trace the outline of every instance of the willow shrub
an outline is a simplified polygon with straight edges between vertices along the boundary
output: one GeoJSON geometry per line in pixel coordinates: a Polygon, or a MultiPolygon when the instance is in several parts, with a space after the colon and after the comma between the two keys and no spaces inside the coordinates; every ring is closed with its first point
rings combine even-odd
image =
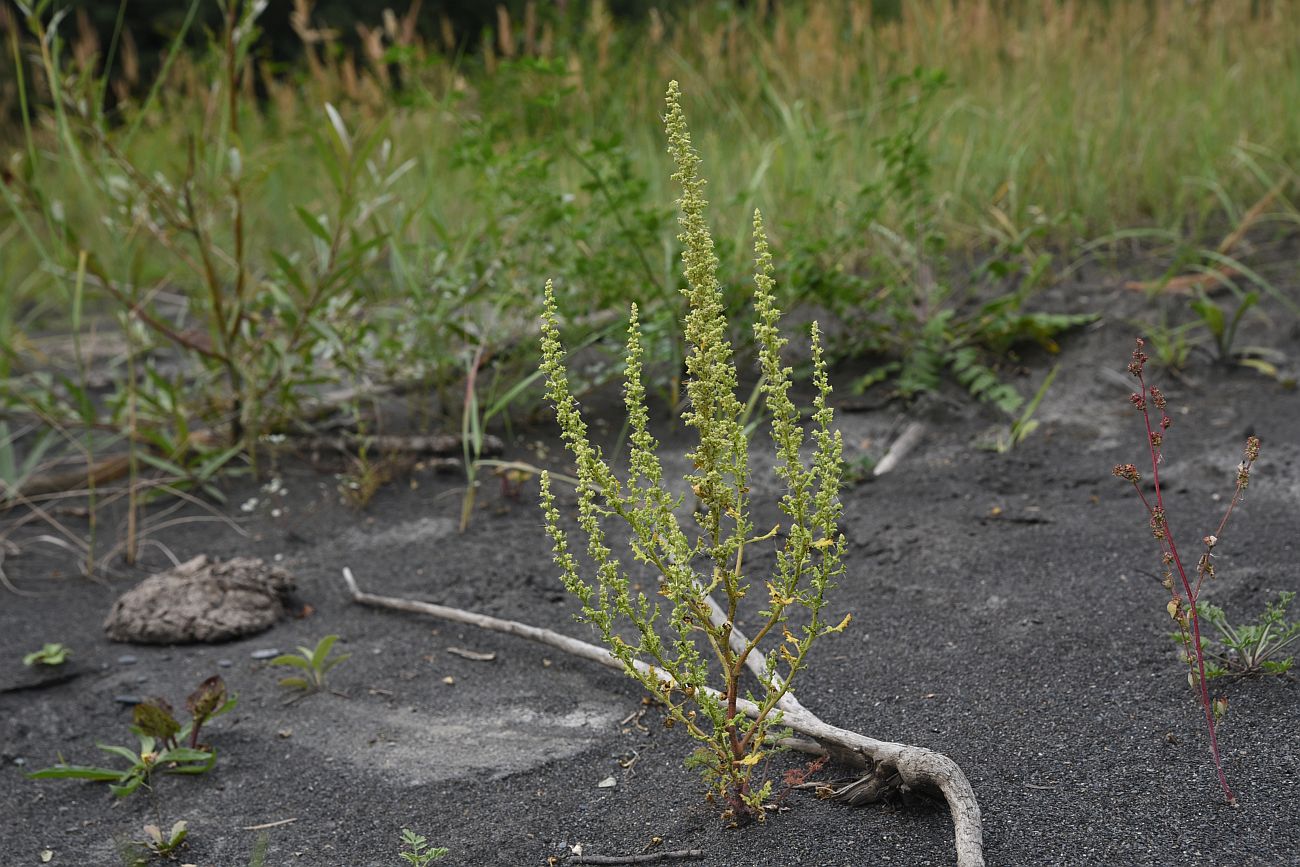
{"type": "Polygon", "coordinates": [[[682,526],[675,511],[684,501],[666,488],[656,440],[648,430],[642,342],[636,305],[630,309],[624,392],[630,442],[628,473],[620,480],[588,437],[587,428],[568,382],[551,284],[546,287],[541,363],[564,439],[577,464],[577,523],[587,539],[585,564],[571,550],[547,475],[542,474],[542,506],[564,584],[582,603],[580,618],[594,625],[625,670],[665,705],[668,726],[680,726],[700,744],[687,763],[701,772],[712,800],[720,800],[732,820],[761,819],[773,782],[755,778],[761,762],[781,735],[781,704],[818,637],[844,629],[848,616],[836,626],[824,619],[825,595],[843,569],[844,538],[838,531],[843,441],[831,427],[830,391],[817,324],[811,327],[814,397],[811,462],[800,456],[806,435],[789,394],[792,370],[782,365],[772,261],[760,212],[754,214],[756,338],[778,475],[787,486],[781,505],[787,523],[758,536],[749,514],[750,472],[735,362],[729,342],[717,259],[705,216],[704,181],[680,104],[680,90],[674,80],[667,91],[666,133],[682,194],[678,204],[689,310],[683,325],[688,348],[685,424],[697,431],[698,446],[686,456],[694,471],[685,477],[697,503],[691,528],[682,526]],[[757,626],[748,639],[733,627],[742,601],[754,585],[744,570],[746,549],[763,541],[778,545],[775,568],[765,581],[766,605],[749,619],[757,626]],[[606,542],[606,519],[627,523],[631,559],[658,573],[658,600],[635,589],[628,571],[606,542]],[[746,666],[765,638],[777,648],[764,656],[756,691],[741,686],[746,666]],[[592,580],[579,573],[594,567],[592,580]]]}

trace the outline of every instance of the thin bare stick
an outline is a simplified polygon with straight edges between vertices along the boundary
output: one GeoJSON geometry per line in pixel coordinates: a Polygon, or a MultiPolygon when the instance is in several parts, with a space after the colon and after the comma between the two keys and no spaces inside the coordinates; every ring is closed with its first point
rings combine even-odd
{"type": "Polygon", "coordinates": [[[878,477],[894,469],[902,459],[919,441],[925,430],[925,425],[920,422],[911,422],[890,447],[884,457],[877,463],[872,472],[873,476],[878,477]]]}
{"type": "Polygon", "coordinates": [[[698,859],[703,857],[703,851],[699,849],[679,850],[619,856],[584,855],[577,855],[569,863],[584,865],[619,865],[642,864],[673,860],[679,860],[698,859]]]}
{"type": "MultiPolygon", "coordinates": [[[[966,776],[952,759],[926,748],[878,740],[828,724],[796,702],[790,709],[783,708],[783,724],[796,732],[815,739],[837,759],[869,770],[869,775],[885,783],[872,793],[875,800],[899,789],[936,792],[945,797],[953,820],[958,867],[983,867],[981,814],[975,794],[966,776]]],[[[549,630],[513,621],[420,601],[372,594],[361,591],[349,567],[343,567],[342,575],[353,600],[360,604],[427,615],[447,621],[474,626],[535,641],[608,668],[623,671],[625,666],[604,648],[549,630]]],[[[633,663],[638,671],[652,675],[667,685],[675,684],[670,674],[638,660],[633,663]]],[[[752,718],[760,712],[757,704],[738,698],[736,708],[752,718]]],[[[794,739],[789,745],[797,750],[805,742],[794,739]]],[[[707,690],[721,701],[723,694],[711,689],[707,690]]],[[[859,797],[854,803],[865,802],[859,797]]]]}

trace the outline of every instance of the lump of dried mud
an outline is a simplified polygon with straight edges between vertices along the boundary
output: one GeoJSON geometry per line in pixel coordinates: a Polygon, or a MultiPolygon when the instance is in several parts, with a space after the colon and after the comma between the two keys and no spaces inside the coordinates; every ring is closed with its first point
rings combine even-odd
{"type": "Polygon", "coordinates": [[[224,641],[257,633],[267,629],[284,616],[286,597],[293,588],[292,580],[285,570],[268,566],[258,558],[238,558],[219,562],[200,555],[168,571],[152,575],[117,599],[105,622],[105,630],[110,640],[144,644],[175,644],[224,641]]]}

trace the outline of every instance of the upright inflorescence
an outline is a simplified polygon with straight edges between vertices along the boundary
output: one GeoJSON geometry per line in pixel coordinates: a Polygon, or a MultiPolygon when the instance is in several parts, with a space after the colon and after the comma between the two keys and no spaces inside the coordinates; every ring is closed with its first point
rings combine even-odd
{"type": "Polygon", "coordinates": [[[679,87],[673,81],[667,92],[666,133],[682,194],[678,203],[688,308],[683,327],[688,345],[685,423],[699,436],[686,480],[698,504],[694,516],[698,530],[688,534],[674,510],[683,501],[669,493],[648,425],[638,310],[633,305],[628,330],[624,393],[630,442],[628,478],[621,482],[592,443],[568,382],[555,299],[548,282],[545,293],[541,365],[565,442],[577,465],[577,524],[587,538],[586,558],[594,568],[594,581],[583,577],[583,566],[570,548],[548,474],[541,474],[542,506],[563,583],[582,602],[581,618],[593,624],[625,670],[664,702],[667,726],[680,726],[702,744],[691,760],[732,819],[762,819],[772,783],[750,779],[778,732],[781,704],[816,638],[844,629],[848,618],[833,626],[823,619],[824,595],[841,571],[845,540],[837,531],[843,443],[832,427],[829,384],[816,325],[812,330],[813,381],[817,391],[812,419],[813,457],[806,465],[800,454],[805,435],[789,393],[791,369],[782,365],[771,259],[761,214],[754,214],[756,340],[779,475],[787,485],[781,508],[788,519],[774,570],[766,582],[767,605],[754,616],[754,637],[744,638],[734,626],[750,584],[745,571],[745,548],[778,537],[778,528],[756,537],[749,513],[748,440],[741,420],[744,410],[736,396],[737,378],[711,235],[705,217],[704,182],[681,108],[679,87]],[[606,543],[602,522],[610,517],[625,521],[631,530],[630,556],[657,572],[657,594],[669,608],[664,619],[658,602],[636,589],[623,564],[606,543]],[[740,692],[741,677],[759,659],[759,696],[740,692]],[[804,608],[800,627],[788,623],[793,608],[804,608]],[[748,717],[737,710],[744,699],[758,709],[748,717]],[[721,685],[711,689],[712,669],[721,671],[721,685]],[[765,640],[776,646],[765,655],[759,644],[765,640]]]}
{"type": "Polygon", "coordinates": [[[1260,441],[1255,435],[1248,438],[1242,462],[1238,465],[1235,492],[1215,532],[1202,537],[1203,551],[1198,558],[1193,580],[1185,569],[1166,513],[1160,476],[1166,432],[1173,422],[1167,412],[1167,398],[1160,389],[1146,384],[1144,341],[1138,337],[1127,369],[1138,381],[1139,389],[1129,396],[1129,403],[1143,415],[1155,500],[1149,500],[1141,485],[1141,476],[1133,463],[1114,466],[1112,474],[1131,483],[1147,512],[1150,531],[1159,544],[1163,569],[1162,584],[1170,593],[1167,610],[1178,626],[1183,642],[1185,660],[1189,667],[1189,680],[1199,694],[1205,717],[1213,759],[1221,786],[1229,803],[1237,803],[1223,772],[1217,741],[1215,705],[1210,701],[1201,636],[1198,600],[1204,581],[1216,577],[1213,553],[1228,520],[1248,485],[1251,468],[1259,453],[1260,441]],[[1151,406],[1160,411],[1159,419],[1153,423],[1151,406]]]}

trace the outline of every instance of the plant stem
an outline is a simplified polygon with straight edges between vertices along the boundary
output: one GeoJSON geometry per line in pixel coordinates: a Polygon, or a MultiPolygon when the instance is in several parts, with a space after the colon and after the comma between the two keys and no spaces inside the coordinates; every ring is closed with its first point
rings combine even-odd
{"type": "Polygon", "coordinates": [[[1142,412],[1147,433],[1148,450],[1151,463],[1156,502],[1155,512],[1161,516],[1164,537],[1162,545],[1168,549],[1187,597],[1191,627],[1191,642],[1196,664],[1196,678],[1210,742],[1210,748],[1218,779],[1229,805],[1236,805],[1237,801],[1228,783],[1222,767],[1213,710],[1205,674],[1204,654],[1201,644],[1197,603],[1198,591],[1194,590],[1186,574],[1170,527],[1164,513],[1161,483],[1159,477],[1160,454],[1157,449],[1155,433],[1152,427],[1145,397],[1150,394],[1140,369],[1137,375],[1143,397],[1142,412]]]}

